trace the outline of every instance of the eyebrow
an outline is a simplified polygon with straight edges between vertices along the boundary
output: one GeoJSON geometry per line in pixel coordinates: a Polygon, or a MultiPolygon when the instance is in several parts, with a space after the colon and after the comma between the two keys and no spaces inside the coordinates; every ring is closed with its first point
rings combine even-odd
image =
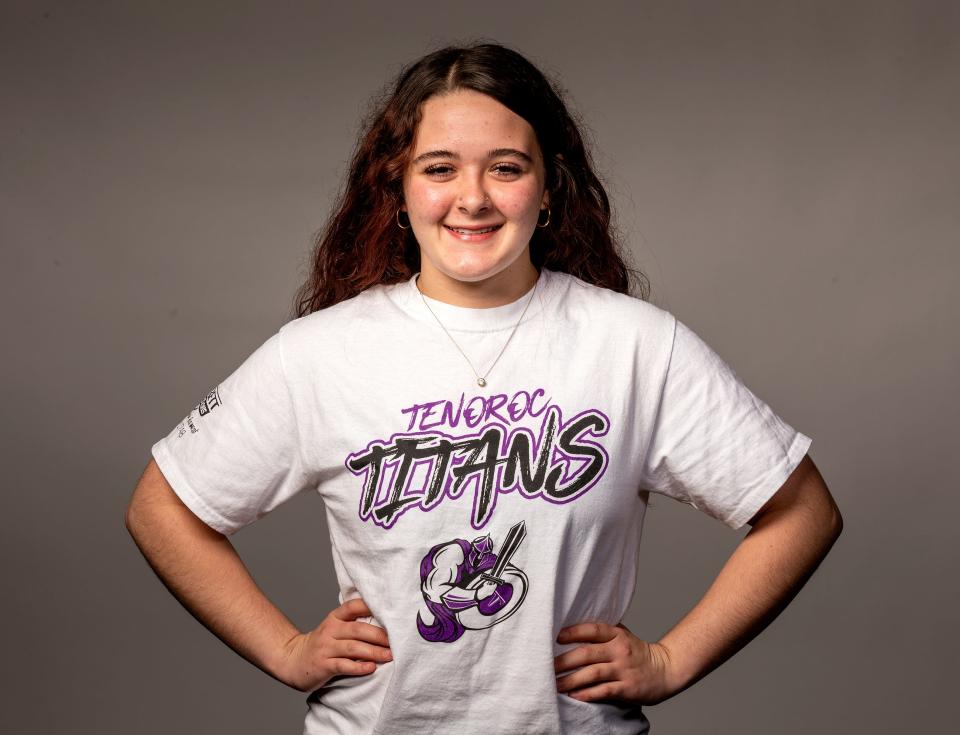
{"type": "MultiPolygon", "coordinates": [[[[459,155],[452,151],[440,149],[426,152],[416,157],[411,164],[415,166],[424,161],[439,158],[449,158],[459,160],[459,155]]],[[[491,158],[506,156],[513,156],[521,159],[531,164],[535,162],[526,152],[511,148],[498,148],[489,151],[486,157],[491,158]]]]}

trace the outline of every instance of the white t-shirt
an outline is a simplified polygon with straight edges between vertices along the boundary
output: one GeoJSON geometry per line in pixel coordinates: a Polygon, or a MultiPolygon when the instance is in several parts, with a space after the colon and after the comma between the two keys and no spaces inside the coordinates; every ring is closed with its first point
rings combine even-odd
{"type": "MultiPolygon", "coordinates": [[[[425,306],[414,280],[374,288],[339,304],[286,323],[208,394],[170,434],[151,447],[155,460],[177,494],[204,522],[230,535],[303,490],[316,490],[325,504],[341,601],[361,595],[388,634],[394,659],[367,676],[340,676],[309,696],[304,733],[575,733],[579,735],[647,732],[649,725],[640,709],[579,701],[556,692],[554,657],[581,644],[556,644],[559,629],[586,620],[620,623],[634,594],[639,547],[648,491],[686,502],[737,530],[773,495],[806,453],[811,441],[775,415],[698,336],[668,312],[641,300],[590,285],[572,276],[543,269],[523,320],[481,388],[465,359],[425,306]]],[[[474,310],[430,300],[430,305],[482,376],[501,350],[530,296],[501,307],[474,310]]]]}

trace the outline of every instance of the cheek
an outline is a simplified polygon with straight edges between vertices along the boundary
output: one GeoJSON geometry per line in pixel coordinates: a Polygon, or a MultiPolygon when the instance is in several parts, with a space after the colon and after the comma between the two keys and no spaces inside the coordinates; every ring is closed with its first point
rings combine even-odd
{"type": "Polygon", "coordinates": [[[426,221],[433,221],[442,219],[449,209],[451,205],[449,193],[440,188],[412,183],[405,190],[405,200],[410,214],[416,219],[426,221]]]}
{"type": "Polygon", "coordinates": [[[536,217],[539,210],[540,201],[539,188],[534,181],[528,186],[513,186],[500,191],[494,200],[495,204],[499,210],[512,219],[531,219],[536,217]]]}

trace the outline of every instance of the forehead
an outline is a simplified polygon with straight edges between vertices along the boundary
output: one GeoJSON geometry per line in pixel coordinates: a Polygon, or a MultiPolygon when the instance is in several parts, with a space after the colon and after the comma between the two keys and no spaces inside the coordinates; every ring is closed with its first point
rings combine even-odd
{"type": "Polygon", "coordinates": [[[435,148],[447,149],[463,155],[479,155],[494,148],[511,147],[525,151],[533,157],[537,157],[538,149],[535,133],[528,122],[492,97],[472,90],[458,90],[449,94],[432,96],[422,104],[421,119],[416,131],[413,146],[415,156],[435,148]]]}

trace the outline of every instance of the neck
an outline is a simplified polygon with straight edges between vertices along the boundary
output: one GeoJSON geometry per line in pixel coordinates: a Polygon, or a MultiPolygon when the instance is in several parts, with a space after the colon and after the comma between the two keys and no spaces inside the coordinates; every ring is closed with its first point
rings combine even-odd
{"type": "Polygon", "coordinates": [[[460,281],[431,267],[428,263],[424,262],[416,284],[421,293],[435,300],[457,306],[469,308],[491,308],[511,303],[519,299],[533,288],[539,277],[539,272],[529,260],[522,267],[510,268],[489,278],[478,281],[460,281]]]}

